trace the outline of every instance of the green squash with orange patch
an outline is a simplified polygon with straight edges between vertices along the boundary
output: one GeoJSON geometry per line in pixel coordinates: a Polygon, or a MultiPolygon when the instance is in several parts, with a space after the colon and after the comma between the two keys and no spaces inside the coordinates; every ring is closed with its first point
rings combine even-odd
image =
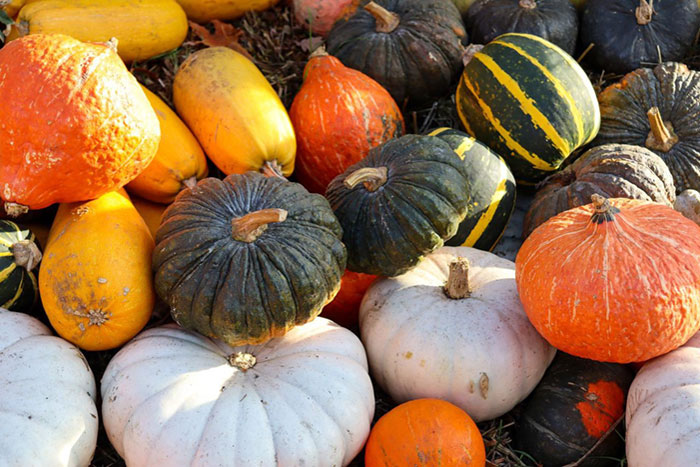
{"type": "MultiPolygon", "coordinates": [[[[525,402],[513,438],[515,447],[527,453],[543,466],[560,466],[578,461],[586,453],[605,435],[604,439],[580,466],[619,465],[619,461],[612,461],[614,457],[621,458],[624,454],[624,447],[621,436],[613,432],[608,433],[624,414],[627,393],[633,378],[632,370],[625,365],[593,361],[575,357],[560,351],[536,388],[525,402]]],[[[618,424],[616,429],[621,431],[622,425],[618,424]]]]}

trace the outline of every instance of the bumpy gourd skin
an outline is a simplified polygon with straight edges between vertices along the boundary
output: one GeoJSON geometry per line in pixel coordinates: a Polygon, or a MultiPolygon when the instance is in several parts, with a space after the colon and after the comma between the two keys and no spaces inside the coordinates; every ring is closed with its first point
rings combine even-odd
{"type": "Polygon", "coordinates": [[[0,50],[0,191],[3,201],[19,203],[33,209],[40,209],[58,202],[72,202],[93,199],[122,186],[137,176],[154,158],[160,139],[160,127],[155,113],[136,80],[113,49],[108,45],[83,43],[64,35],[47,35],[35,34],[12,41],[0,50]]]}
{"type": "Polygon", "coordinates": [[[223,180],[208,177],[191,190],[183,191],[166,211],[157,234],[153,262],[157,294],[171,306],[171,315],[181,326],[235,345],[262,343],[314,318],[337,293],[346,261],[346,250],[341,242],[342,230],[327,202],[322,196],[308,193],[300,184],[249,172],[230,176],[223,180]],[[285,221],[268,223],[266,230],[250,243],[233,239],[232,220],[263,209],[282,209],[288,213],[285,221]]]}

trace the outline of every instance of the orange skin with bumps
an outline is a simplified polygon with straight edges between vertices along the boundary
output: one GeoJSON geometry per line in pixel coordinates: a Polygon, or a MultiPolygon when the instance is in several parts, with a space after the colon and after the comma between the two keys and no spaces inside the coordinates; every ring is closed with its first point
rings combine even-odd
{"type": "Polygon", "coordinates": [[[324,193],[329,182],[351,165],[364,158],[370,149],[404,133],[404,123],[400,110],[388,92],[373,79],[356,70],[346,67],[335,57],[327,55],[311,57],[304,70],[304,83],[295,98],[290,109],[290,116],[297,138],[296,177],[311,192],[324,193]]]}
{"type": "Polygon", "coordinates": [[[466,412],[451,403],[438,399],[416,399],[399,405],[380,418],[372,429],[365,448],[365,466],[370,467],[408,466],[481,467],[485,466],[485,446],[480,433],[475,423],[466,412]]]}
{"type": "Polygon", "coordinates": [[[367,289],[378,276],[346,270],[341,278],[340,290],[333,300],[323,308],[321,315],[347,328],[353,328],[358,326],[359,312],[359,308],[362,300],[367,289]]]}
{"type": "Polygon", "coordinates": [[[594,208],[591,204],[565,211],[538,227],[523,244],[516,259],[516,279],[521,300],[528,317],[539,333],[554,347],[576,356],[601,361],[624,363],[647,360],[670,351],[684,344],[700,328],[700,227],[669,207],[644,201],[623,199],[609,199],[610,203],[619,210],[610,220],[597,223],[593,221],[594,208]]]}
{"type": "Polygon", "coordinates": [[[49,35],[35,34],[12,41],[0,50],[0,192],[3,200],[38,209],[60,202],[72,202],[94,199],[125,184],[137,176],[153,160],[161,137],[158,119],[135,78],[129,72],[113,48],[107,45],[83,43],[64,35],[49,35]]]}

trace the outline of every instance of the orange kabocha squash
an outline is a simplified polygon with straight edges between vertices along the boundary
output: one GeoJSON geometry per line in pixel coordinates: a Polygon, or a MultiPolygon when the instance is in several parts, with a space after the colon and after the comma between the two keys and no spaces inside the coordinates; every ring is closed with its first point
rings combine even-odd
{"type": "Polygon", "coordinates": [[[158,228],[162,219],[162,215],[169,205],[152,202],[135,196],[131,198],[132,203],[145,222],[154,239],[155,239],[158,228]]]}
{"type": "Polygon", "coordinates": [[[365,448],[365,466],[372,467],[415,466],[472,467],[483,467],[485,463],[485,446],[478,427],[466,412],[454,405],[443,400],[426,398],[413,400],[399,405],[380,418],[372,429],[365,448]]]}
{"type": "Polygon", "coordinates": [[[572,355],[600,361],[626,363],[646,360],[666,353],[684,344],[700,327],[700,227],[666,205],[644,201],[620,198],[606,199],[594,193],[593,203],[563,212],[545,222],[532,232],[520,249],[516,259],[516,279],[521,300],[528,317],[539,333],[555,347],[572,355]]]}
{"type": "Polygon", "coordinates": [[[128,192],[154,202],[167,204],[173,201],[176,195],[184,188],[194,186],[198,180],[206,177],[208,172],[206,158],[198,142],[184,123],[170,107],[157,96],[146,88],[142,87],[154,110],[160,122],[161,136],[160,144],[155,157],[149,166],[138,176],[128,184],[126,188],[128,192]]]}
{"type": "Polygon", "coordinates": [[[178,113],[196,136],[207,155],[224,174],[242,173],[267,169],[288,176],[293,172],[296,147],[295,135],[287,112],[276,92],[257,67],[243,55],[225,47],[213,47],[196,51],[184,61],[176,74],[173,85],[173,100],[178,113]]]}
{"type": "Polygon", "coordinates": [[[105,350],[120,346],[137,334],[146,324],[152,312],[155,300],[152,278],[151,263],[154,241],[145,223],[124,191],[108,193],[90,202],[64,204],[60,206],[51,230],[40,270],[39,281],[41,300],[51,324],[60,336],[86,350],[105,350]]]}
{"type": "Polygon", "coordinates": [[[128,71],[111,44],[87,44],[63,35],[36,35],[23,36],[0,49],[0,193],[7,209],[19,213],[28,208],[39,209],[57,202],[72,202],[93,199],[122,186],[137,176],[151,161],[156,153],[160,138],[158,119],[137,81],[128,71]]]}
{"type": "Polygon", "coordinates": [[[404,124],[400,110],[391,96],[381,85],[363,73],[343,65],[339,60],[320,49],[312,55],[304,70],[304,82],[291,107],[290,114],[298,145],[296,162],[297,168],[296,177],[310,191],[324,193],[331,180],[351,165],[364,158],[371,148],[403,134],[404,124]]]}

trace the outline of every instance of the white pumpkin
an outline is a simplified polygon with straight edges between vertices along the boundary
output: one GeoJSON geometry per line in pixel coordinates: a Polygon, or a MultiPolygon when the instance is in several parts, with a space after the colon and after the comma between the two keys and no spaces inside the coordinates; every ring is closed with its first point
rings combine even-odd
{"type": "Polygon", "coordinates": [[[96,448],[98,428],[98,417],[95,403],[96,387],[94,376],[82,353],[73,345],[53,335],[49,329],[33,317],[0,308],[0,466],[88,466],[96,448]]]}
{"type": "Polygon", "coordinates": [[[698,465],[700,457],[700,332],[683,346],[663,356],[655,358],[643,366],[633,381],[628,394],[626,413],[626,448],[629,467],[685,467],[698,465]]]}
{"type": "Polygon", "coordinates": [[[374,397],[364,350],[360,341],[353,333],[323,318],[317,318],[307,324],[295,327],[282,337],[273,339],[262,345],[232,347],[169,324],[141,333],[117,353],[110,362],[102,379],[103,417],[107,434],[114,447],[130,467],[149,466],[316,466],[347,465],[360,451],[368,435],[374,411],[374,397]]]}
{"type": "MultiPolygon", "coordinates": [[[[446,400],[462,408],[476,421],[493,419],[509,411],[532,391],[553,359],[555,351],[532,327],[520,303],[516,287],[514,263],[487,252],[467,247],[444,247],[427,256],[417,267],[400,276],[376,280],[363,298],[359,316],[362,341],[365,345],[373,378],[397,403],[420,398],[438,398],[446,400]],[[459,256],[468,259],[468,279],[471,295],[467,298],[454,299],[447,296],[445,290],[450,266],[459,256]]],[[[459,285],[460,274],[455,270],[454,285],[459,285]]]]}

